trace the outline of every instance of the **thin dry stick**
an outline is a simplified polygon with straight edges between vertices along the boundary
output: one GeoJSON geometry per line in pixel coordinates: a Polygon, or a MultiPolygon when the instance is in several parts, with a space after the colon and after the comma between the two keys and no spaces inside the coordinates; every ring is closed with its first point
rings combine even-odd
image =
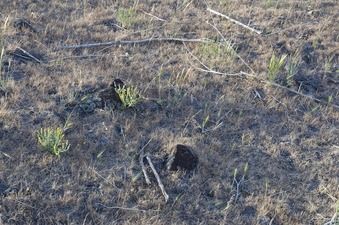
{"type": "Polygon", "coordinates": [[[191,61],[188,62],[194,67],[194,68],[203,72],[214,73],[220,75],[236,76],[240,76],[242,74],[238,73],[232,74],[227,74],[223,72],[215,71],[211,69],[199,60],[188,48],[184,42],[184,45],[188,53],[196,60],[200,63],[200,65],[204,67],[206,69],[204,69],[197,67],[191,63],[191,61]]]}
{"type": "Polygon", "coordinates": [[[122,210],[135,211],[146,212],[148,211],[144,210],[136,208],[128,208],[116,206],[106,206],[100,203],[97,203],[97,204],[109,209],[117,209],[122,210]]]}
{"type": "Polygon", "coordinates": [[[158,185],[160,188],[164,197],[165,197],[165,201],[167,204],[169,197],[164,188],[164,187],[163,183],[162,183],[158,173],[157,172],[149,156],[147,155],[146,154],[146,158],[157,180],[158,184],[158,185]]]}
{"type": "MultiPolygon", "coordinates": [[[[335,108],[339,109],[339,105],[323,101],[322,100],[309,95],[303,94],[302,92],[296,91],[292,89],[267,80],[261,78],[257,75],[255,73],[253,69],[237,54],[236,54],[239,59],[251,70],[252,74],[241,71],[239,72],[241,73],[229,74],[217,71],[215,71],[211,69],[199,60],[193,53],[189,51],[188,47],[183,43],[188,53],[196,59],[205,69],[194,67],[199,70],[202,71],[216,74],[221,75],[234,76],[238,76],[243,75],[258,78],[261,82],[265,83],[270,84],[277,87],[282,88],[289,91],[299,95],[313,100],[324,104],[327,104],[335,108]]],[[[210,24],[212,27],[218,31],[218,29],[214,26],[210,24]]],[[[193,66],[191,62],[190,62],[192,66],[193,66]]]]}
{"type": "Polygon", "coordinates": [[[251,31],[256,33],[260,35],[262,34],[262,31],[257,30],[242,23],[234,19],[230,18],[230,17],[220,13],[216,11],[209,8],[207,8],[208,12],[209,10],[210,12],[223,17],[247,29],[251,30],[251,31]]]}
{"type": "MultiPolygon", "coordinates": [[[[207,22],[205,23],[210,24],[208,25],[212,26],[212,28],[216,30],[226,43],[227,43],[227,40],[222,33],[218,30],[216,26],[207,22]]],[[[236,55],[244,64],[245,65],[250,69],[252,73],[254,73],[253,69],[249,66],[241,56],[237,53],[235,52],[237,51],[234,51],[236,55]]]]}
{"type": "Polygon", "coordinates": [[[126,41],[120,40],[107,42],[99,43],[85,44],[81,45],[65,46],[61,46],[57,49],[68,49],[87,48],[93,47],[108,46],[113,45],[132,44],[137,44],[150,42],[155,41],[162,42],[160,41],[175,42],[182,42],[180,43],[189,42],[194,42],[207,43],[211,41],[207,39],[195,39],[175,38],[159,38],[152,37],[148,38],[139,40],[124,40],[126,41]]]}
{"type": "Polygon", "coordinates": [[[93,169],[91,170],[101,178],[107,182],[108,183],[114,185],[113,183],[112,183],[100,174],[96,171],[94,170],[95,169],[90,167],[90,169],[93,169]]]}
{"type": "Polygon", "coordinates": [[[42,63],[42,61],[41,61],[25,50],[20,47],[16,47],[23,52],[28,56],[34,60],[40,63],[42,63]]]}
{"type": "Polygon", "coordinates": [[[287,90],[291,92],[299,95],[310,99],[321,103],[330,105],[335,108],[338,108],[339,110],[339,105],[333,104],[334,103],[329,103],[317,98],[310,95],[307,95],[303,93],[287,87],[281,85],[274,82],[269,81],[261,78],[258,76],[254,74],[249,74],[241,71],[240,74],[247,76],[258,78],[261,82],[273,85],[274,86],[287,90]]]}
{"type": "Polygon", "coordinates": [[[139,162],[141,166],[142,170],[143,173],[147,184],[150,185],[151,183],[150,179],[149,178],[146,170],[145,167],[143,160],[144,158],[144,151],[145,147],[149,144],[152,139],[150,139],[142,148],[139,155],[139,162]]]}
{"type": "Polygon", "coordinates": [[[140,10],[147,15],[148,15],[158,20],[163,21],[167,21],[154,15],[146,12],[144,10],[140,10]]]}

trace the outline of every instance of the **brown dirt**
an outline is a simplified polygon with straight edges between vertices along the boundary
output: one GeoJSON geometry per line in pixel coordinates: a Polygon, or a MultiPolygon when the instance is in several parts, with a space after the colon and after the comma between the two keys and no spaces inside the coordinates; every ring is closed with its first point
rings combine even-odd
{"type": "Polygon", "coordinates": [[[332,219],[339,200],[339,113],[336,107],[339,103],[339,4],[335,1],[255,1],[215,0],[207,1],[209,7],[263,32],[259,35],[221,17],[208,12],[206,2],[177,0],[125,2],[105,1],[13,1],[0,1],[1,27],[9,16],[9,28],[1,33],[6,52],[1,67],[1,79],[8,78],[8,83],[0,88],[0,223],[5,224],[324,224],[332,219]],[[140,103],[132,109],[123,109],[111,102],[103,107],[100,95],[118,77],[127,85],[137,86],[141,93],[140,103]],[[57,157],[45,152],[37,141],[37,133],[41,127],[63,127],[68,117],[73,126],[64,134],[71,144],[71,149],[57,157]],[[188,145],[199,158],[199,166],[193,171],[167,171],[166,163],[173,147],[178,144],[188,145]],[[120,44],[107,46],[66,50],[59,46],[95,43],[117,40],[139,40],[153,36],[160,38],[207,38],[215,41],[211,44],[158,41],[136,44],[120,44]],[[144,150],[152,159],[170,198],[167,204],[145,160],[152,184],[147,185],[141,172],[139,153],[144,144],[151,140],[144,150]],[[285,54],[289,55],[274,82],[282,88],[261,81],[268,79],[268,67],[272,53],[279,57],[285,54]],[[134,6],[132,18],[125,22],[118,14],[119,7],[128,9],[134,6]],[[285,67],[289,62],[298,64],[295,76],[287,80],[288,72],[285,67]],[[226,43],[223,37],[231,43],[237,54],[226,47],[218,47],[218,43],[226,43]],[[203,65],[220,74],[205,71],[203,65]],[[313,98],[291,92],[286,87],[313,98]],[[242,71],[258,77],[238,74],[242,71]],[[247,162],[249,171],[243,173],[247,162]],[[237,168],[237,174],[234,182],[234,172],[237,168]],[[28,56],[20,47],[34,57],[28,56]],[[209,120],[202,126],[207,116],[209,120]]]}

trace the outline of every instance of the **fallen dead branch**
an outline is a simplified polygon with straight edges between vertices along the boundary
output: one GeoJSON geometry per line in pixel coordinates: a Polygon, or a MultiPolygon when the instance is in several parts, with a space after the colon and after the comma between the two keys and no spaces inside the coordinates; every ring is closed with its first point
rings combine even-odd
{"type": "Polygon", "coordinates": [[[176,38],[160,38],[152,37],[148,38],[139,40],[121,40],[106,42],[77,45],[67,46],[61,46],[56,49],[73,49],[84,48],[97,47],[115,45],[134,44],[138,44],[150,42],[178,42],[182,43],[189,42],[194,42],[207,43],[211,42],[211,40],[203,38],[194,39],[176,38]]]}
{"type": "Polygon", "coordinates": [[[279,84],[263,79],[258,76],[254,74],[252,74],[246,73],[241,71],[240,74],[242,74],[246,76],[254,77],[260,80],[261,82],[273,85],[273,86],[281,88],[296,94],[304,97],[315,101],[321,103],[330,105],[335,108],[338,108],[339,110],[339,105],[338,105],[331,103],[326,102],[313,96],[309,95],[307,95],[303,93],[279,84]]]}
{"type": "Polygon", "coordinates": [[[150,157],[147,155],[146,154],[146,158],[156,178],[158,183],[158,185],[160,188],[164,197],[165,197],[165,201],[167,204],[169,197],[164,188],[164,186],[162,182],[161,181],[160,177],[155,168],[152,162],[150,157]]]}
{"type": "Polygon", "coordinates": [[[166,22],[164,21],[167,21],[163,19],[156,16],[152,14],[148,13],[141,9],[141,11],[145,14],[150,16],[158,20],[166,22]]]}
{"type": "Polygon", "coordinates": [[[117,209],[122,210],[133,211],[146,212],[148,211],[136,208],[128,208],[116,206],[106,206],[100,203],[97,203],[97,205],[100,205],[108,209],[117,209]]]}
{"type": "MultiPolygon", "coordinates": [[[[199,64],[204,68],[199,68],[195,66],[190,62],[192,66],[201,71],[220,75],[231,76],[241,76],[241,75],[249,77],[253,77],[260,80],[261,82],[269,84],[279,88],[281,88],[301,96],[326,105],[333,106],[331,107],[339,109],[339,105],[329,102],[324,101],[313,96],[309,95],[307,95],[299,91],[294,90],[294,89],[283,86],[274,82],[269,81],[259,77],[254,71],[245,61],[239,54],[235,54],[244,64],[247,67],[251,70],[251,73],[248,73],[241,71],[238,73],[234,73],[230,74],[218,71],[213,70],[206,65],[193,54],[184,43],[184,45],[187,51],[193,58],[199,62],[199,64]]],[[[221,33],[214,25],[210,24],[219,34],[224,39],[227,41],[225,38],[221,33]]]]}
{"type": "Polygon", "coordinates": [[[150,143],[151,139],[142,147],[142,148],[139,155],[139,162],[147,184],[150,185],[151,183],[151,182],[148,176],[145,166],[143,161],[145,156],[144,154],[144,150],[146,146],[150,143]]]}
{"type": "Polygon", "coordinates": [[[216,11],[209,8],[207,8],[208,11],[215,14],[225,18],[236,24],[241,26],[247,29],[260,35],[262,34],[262,31],[257,30],[242,23],[234,19],[230,18],[230,17],[220,13],[216,11]]]}
{"type": "Polygon", "coordinates": [[[16,48],[20,50],[25,54],[29,57],[29,58],[34,60],[35,61],[39,63],[42,63],[42,61],[38,59],[34,56],[25,50],[20,47],[18,47],[16,48]]]}

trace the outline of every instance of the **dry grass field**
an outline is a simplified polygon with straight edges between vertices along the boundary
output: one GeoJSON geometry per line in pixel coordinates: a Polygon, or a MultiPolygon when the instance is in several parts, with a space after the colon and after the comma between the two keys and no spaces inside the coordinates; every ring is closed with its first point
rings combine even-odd
{"type": "Polygon", "coordinates": [[[0,224],[256,224],[260,225],[305,224],[339,224],[339,6],[336,0],[281,1],[271,0],[150,0],[128,1],[56,0],[36,1],[2,0],[0,4],[0,73],[0,224]],[[168,170],[174,148],[178,145],[187,145],[198,159],[198,165],[192,169],[168,170]],[[168,195],[167,203],[148,161],[146,155],[151,160],[168,195]],[[146,183],[142,165],[149,177],[150,184],[146,183]]]}

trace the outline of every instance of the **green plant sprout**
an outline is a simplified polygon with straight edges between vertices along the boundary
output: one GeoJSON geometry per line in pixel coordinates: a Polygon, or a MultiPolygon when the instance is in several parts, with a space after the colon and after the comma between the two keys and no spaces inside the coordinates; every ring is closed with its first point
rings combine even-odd
{"type": "Polygon", "coordinates": [[[245,137],[245,133],[243,131],[241,139],[243,144],[244,144],[245,137]]]}
{"type": "Polygon", "coordinates": [[[275,57],[275,55],[273,54],[270,60],[270,64],[268,70],[269,68],[268,77],[270,82],[274,82],[285,59],[286,59],[287,55],[282,55],[280,59],[275,57]]]}
{"type": "Polygon", "coordinates": [[[135,16],[137,9],[138,1],[134,2],[133,6],[129,8],[125,8],[121,7],[118,8],[118,18],[121,23],[122,27],[124,28],[128,28],[134,24],[136,19],[136,16],[135,16]]]}
{"type": "Polygon", "coordinates": [[[205,57],[210,58],[215,58],[222,57],[231,58],[235,56],[236,55],[236,51],[233,47],[233,43],[232,45],[228,40],[223,40],[219,42],[213,42],[203,43],[201,46],[200,51],[205,57]]]}
{"type": "Polygon", "coordinates": [[[137,87],[131,86],[129,87],[124,86],[120,87],[116,87],[115,89],[119,96],[121,101],[122,101],[122,107],[125,108],[133,107],[138,103],[140,95],[139,90],[138,92],[137,87]]]}
{"type": "Polygon", "coordinates": [[[6,157],[12,159],[12,157],[6,153],[2,151],[0,151],[0,153],[4,155],[6,157]]]}
{"type": "Polygon", "coordinates": [[[209,113],[200,124],[194,117],[202,111],[203,110],[199,110],[198,112],[191,117],[192,122],[200,129],[201,133],[205,133],[213,131],[223,126],[224,124],[221,120],[223,119],[224,115],[223,116],[219,116],[222,114],[218,112],[218,118],[220,118],[216,121],[210,121],[210,117],[209,113]],[[210,128],[207,128],[206,126],[209,121],[213,124],[210,128]]]}
{"type": "Polygon", "coordinates": [[[97,155],[97,159],[100,158],[101,158],[101,157],[106,150],[104,147],[97,155]]]}
{"type": "Polygon", "coordinates": [[[300,62],[298,61],[294,61],[290,58],[287,63],[285,67],[285,68],[287,72],[287,76],[286,78],[287,84],[292,86],[293,82],[293,79],[297,74],[299,70],[299,68],[300,62]]]}
{"type": "Polygon", "coordinates": [[[220,0],[220,3],[224,5],[226,5],[227,4],[229,0],[220,0]]]}
{"type": "Polygon", "coordinates": [[[138,172],[134,177],[133,175],[132,182],[136,182],[140,177],[142,175],[142,171],[138,172]]]}
{"type": "Polygon", "coordinates": [[[205,132],[205,127],[207,123],[209,120],[209,115],[207,115],[203,121],[201,125],[201,131],[204,132],[205,132]]]}
{"type": "Polygon", "coordinates": [[[247,162],[244,168],[244,172],[243,175],[239,181],[237,179],[237,169],[234,170],[232,186],[232,188],[235,183],[236,185],[236,192],[234,200],[234,203],[236,203],[240,195],[240,186],[242,182],[243,184],[244,180],[244,179],[248,170],[248,162],[247,162]]]}
{"type": "Polygon", "coordinates": [[[191,68],[187,70],[183,69],[180,73],[175,74],[177,75],[172,75],[173,73],[171,75],[169,79],[169,83],[171,83],[175,86],[179,87],[185,84],[187,81],[188,74],[190,73],[191,69],[191,68]]]}
{"type": "Polygon", "coordinates": [[[339,203],[338,203],[335,210],[335,213],[329,222],[324,223],[324,225],[338,225],[339,223],[339,203]]]}
{"type": "Polygon", "coordinates": [[[54,155],[59,156],[61,152],[65,152],[69,150],[70,146],[68,142],[68,140],[64,140],[64,130],[60,128],[52,129],[45,128],[41,128],[37,135],[38,139],[38,141],[42,146],[45,150],[53,154],[54,155]]]}

